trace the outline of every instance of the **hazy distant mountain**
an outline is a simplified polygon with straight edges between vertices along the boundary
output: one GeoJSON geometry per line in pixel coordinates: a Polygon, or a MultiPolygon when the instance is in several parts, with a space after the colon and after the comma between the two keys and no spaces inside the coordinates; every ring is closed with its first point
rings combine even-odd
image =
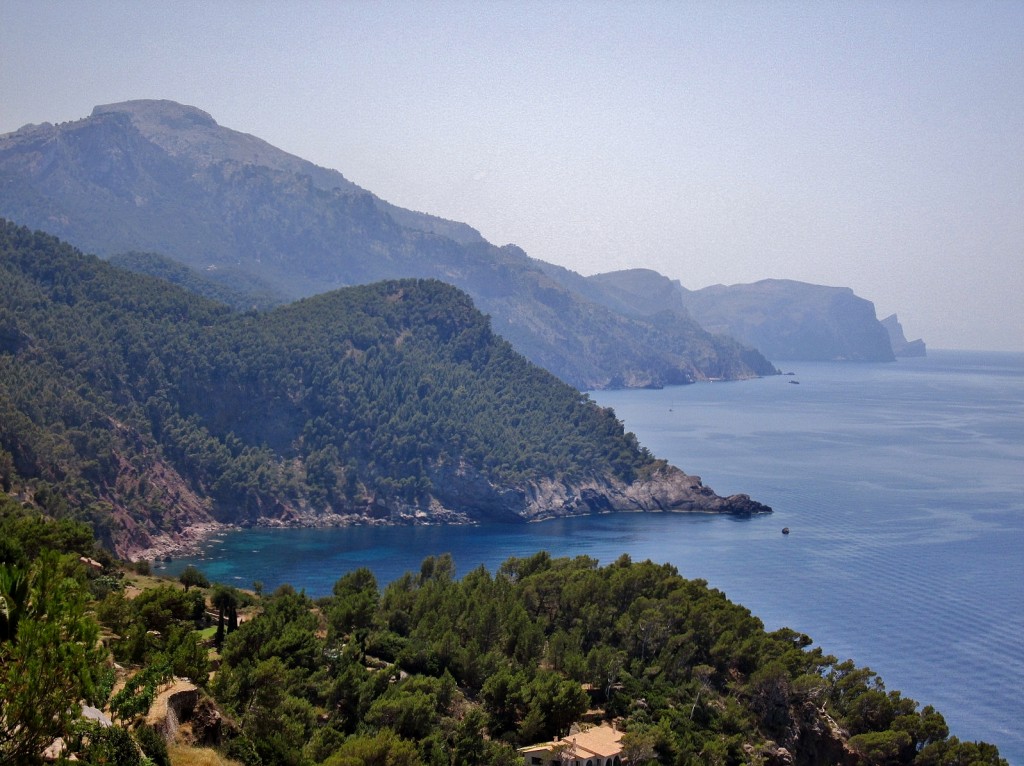
{"type": "Polygon", "coordinates": [[[137,101],[97,107],[89,118],[59,125],[31,125],[0,137],[0,214],[18,223],[50,232],[105,258],[126,251],[161,253],[206,274],[231,272],[265,285],[288,299],[345,286],[402,277],[434,277],[466,290],[480,309],[492,316],[494,328],[529,358],[579,388],[659,385],[711,378],[744,378],[776,371],[762,355],[732,340],[711,336],[686,314],[661,317],[626,315],[569,286],[568,272],[554,275],[515,246],[495,247],[469,226],[396,207],[357,187],[336,171],[324,169],[275,148],[260,139],[221,127],[202,110],[166,101],[137,101]]]}
{"type": "Polygon", "coordinates": [[[893,351],[896,357],[906,358],[913,357],[926,357],[926,343],[921,339],[910,341],[905,337],[903,328],[895,313],[880,321],[889,334],[893,351]]]}
{"type": "Polygon", "coordinates": [[[894,357],[887,331],[877,319],[873,303],[857,296],[848,288],[822,286],[787,280],[764,280],[756,283],[727,286],[717,285],[693,291],[650,270],[636,269],[594,276],[589,279],[604,290],[606,303],[623,311],[644,312],[687,311],[709,332],[726,334],[755,347],[772,360],[819,360],[892,361],[894,357]]]}
{"type": "Polygon", "coordinates": [[[108,259],[110,263],[126,270],[159,278],[184,288],[191,292],[227,305],[237,310],[265,310],[288,302],[287,298],[264,281],[236,269],[218,268],[200,272],[166,256],[156,253],[129,252],[116,255],[108,259]]]}

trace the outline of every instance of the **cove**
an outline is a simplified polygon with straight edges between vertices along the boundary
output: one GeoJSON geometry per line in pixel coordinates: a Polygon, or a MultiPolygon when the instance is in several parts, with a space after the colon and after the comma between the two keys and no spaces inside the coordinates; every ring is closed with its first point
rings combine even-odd
{"type": "Polygon", "coordinates": [[[200,557],[172,562],[164,571],[173,574],[191,562],[214,580],[245,587],[260,579],[268,590],[285,581],[313,596],[327,594],[335,580],[355,567],[368,566],[382,585],[406,571],[417,571],[424,557],[451,552],[460,575],[482,564],[493,572],[505,559],[546,550],[554,556],[588,555],[607,565],[623,554],[673,565],[686,577],[704,579],[758,616],[770,630],[786,625],[809,635],[827,652],[872,668],[893,688],[941,711],[959,738],[991,740],[1010,763],[1023,764],[1024,660],[1018,648],[1024,631],[1024,355],[930,351],[930,357],[887,364],[793,363],[794,376],[651,390],[594,392],[592,398],[611,408],[653,453],[700,477],[720,495],[744,492],[776,509],[774,514],[747,519],[689,514],[615,514],[530,524],[456,527],[247,530],[212,539],[200,557]]]}

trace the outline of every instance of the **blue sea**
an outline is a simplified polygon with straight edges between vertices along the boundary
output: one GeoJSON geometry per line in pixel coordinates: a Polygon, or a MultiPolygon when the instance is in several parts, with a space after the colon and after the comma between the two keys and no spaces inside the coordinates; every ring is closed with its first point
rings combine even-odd
{"type": "Polygon", "coordinates": [[[720,494],[744,492],[776,509],[770,516],[742,520],[708,515],[618,514],[531,524],[452,528],[356,528],[325,530],[249,530],[220,536],[197,558],[171,562],[170,574],[193,562],[212,579],[247,586],[260,579],[268,590],[286,581],[314,596],[328,594],[335,579],[355,567],[369,566],[382,584],[419,565],[424,556],[451,552],[461,574],[481,564],[493,570],[509,556],[527,556],[542,548],[558,556],[590,555],[608,564],[622,554],[674,564],[685,577],[703,578],[760,617],[768,629],[788,626],[808,634],[827,652],[873,668],[891,688],[939,709],[960,739],[993,741],[1011,764],[1024,764],[1024,354],[934,351],[926,358],[879,364],[793,362],[783,368],[795,374],[750,381],[591,394],[600,405],[610,406],[648,449],[702,479],[720,494]]]}

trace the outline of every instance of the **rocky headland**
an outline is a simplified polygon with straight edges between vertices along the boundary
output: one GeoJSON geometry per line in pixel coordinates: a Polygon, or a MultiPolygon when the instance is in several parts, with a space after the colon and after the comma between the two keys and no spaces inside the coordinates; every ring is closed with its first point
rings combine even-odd
{"type": "Polygon", "coordinates": [[[894,355],[899,358],[925,357],[927,353],[925,341],[921,339],[910,341],[906,338],[902,325],[899,321],[895,313],[880,321],[882,325],[888,332],[894,355]]]}
{"type": "Polygon", "coordinates": [[[130,560],[154,560],[194,553],[209,537],[226,530],[253,526],[319,528],[354,526],[433,525],[467,525],[494,522],[533,522],[606,513],[648,512],[653,513],[701,513],[743,516],[771,513],[773,509],[743,494],[720,497],[697,476],[690,475],[664,462],[630,484],[607,476],[579,482],[550,479],[517,486],[497,486],[464,465],[458,470],[437,473],[437,491],[425,503],[409,504],[381,500],[344,508],[314,508],[283,504],[278,506],[277,513],[238,523],[220,522],[204,512],[177,523],[173,528],[149,532],[136,524],[126,525],[125,532],[112,540],[116,553],[130,560]]]}

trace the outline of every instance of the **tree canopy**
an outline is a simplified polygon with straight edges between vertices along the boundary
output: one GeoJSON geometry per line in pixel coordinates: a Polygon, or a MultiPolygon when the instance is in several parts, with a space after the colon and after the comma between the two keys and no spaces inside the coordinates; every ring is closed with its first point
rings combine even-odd
{"type": "Polygon", "coordinates": [[[808,636],[786,629],[768,633],[758,619],[700,580],[686,580],[673,567],[623,558],[605,567],[586,557],[558,560],[543,553],[524,559],[509,559],[495,575],[479,567],[457,580],[450,556],[427,557],[418,573],[409,573],[379,590],[369,570],[355,570],[338,579],[331,596],[315,602],[285,587],[264,601],[264,611],[225,640],[222,668],[211,690],[222,705],[243,720],[237,752],[256,752],[263,763],[348,763],[366,753],[394,753],[399,762],[425,764],[516,763],[514,747],[563,736],[585,716],[616,720],[627,733],[622,742],[635,761],[682,764],[774,762],[786,748],[795,763],[908,764],[952,763],[951,757],[973,757],[980,763],[1001,764],[993,747],[951,739],[941,714],[885,687],[875,672],[825,654],[808,636]]]}
{"type": "Polygon", "coordinates": [[[112,545],[211,516],[225,521],[250,521],[263,516],[337,514],[388,519],[435,513],[438,505],[461,514],[509,515],[532,482],[612,479],[629,483],[660,465],[611,412],[527,361],[498,336],[464,293],[435,280],[402,280],[337,291],[263,313],[240,313],[157,279],[123,271],[37,232],[1,223],[0,242],[0,445],[21,475],[37,483],[37,500],[89,521],[101,538],[112,545]]]}
{"type": "Polygon", "coordinates": [[[544,552],[507,560],[494,574],[481,567],[459,576],[451,555],[428,556],[417,569],[382,587],[367,568],[341,574],[329,596],[315,601],[287,585],[261,598],[220,584],[186,591],[175,581],[154,582],[129,599],[110,560],[100,571],[79,560],[84,550],[69,521],[54,521],[0,495],[0,527],[11,535],[0,569],[0,763],[33,763],[44,746],[61,734],[85,762],[142,766],[139,744],[156,763],[168,763],[160,738],[139,723],[161,683],[173,676],[191,680],[224,718],[217,745],[220,753],[248,766],[384,763],[439,766],[522,763],[516,747],[560,737],[584,722],[612,721],[624,732],[623,749],[633,761],[668,764],[827,763],[944,766],[963,763],[1006,766],[994,745],[952,737],[941,713],[887,688],[873,671],[824,653],[808,636],[786,629],[768,632],[757,618],[703,581],[683,578],[672,566],[621,558],[603,566],[591,558],[556,559],[544,552]],[[197,629],[211,624],[210,608],[223,615],[245,607],[247,618],[222,634],[217,654],[197,629]],[[79,720],[82,700],[108,709],[116,723],[110,730],[91,727],[79,720]],[[25,558],[26,538],[49,526],[41,551],[25,558]],[[127,669],[118,693],[113,692],[112,658],[127,669]],[[109,650],[97,642],[98,621],[107,632],[109,650]]]}

